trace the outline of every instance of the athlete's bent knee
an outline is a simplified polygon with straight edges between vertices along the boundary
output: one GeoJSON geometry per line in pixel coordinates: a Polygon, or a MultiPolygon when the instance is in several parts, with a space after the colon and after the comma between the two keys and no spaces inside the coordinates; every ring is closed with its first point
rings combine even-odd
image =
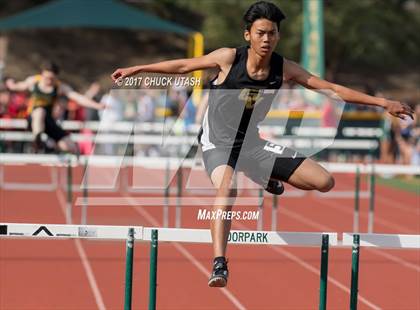
{"type": "Polygon", "coordinates": [[[331,190],[334,186],[335,185],[335,181],[333,177],[331,175],[327,175],[329,176],[324,177],[320,182],[318,189],[321,192],[327,192],[331,190]]]}

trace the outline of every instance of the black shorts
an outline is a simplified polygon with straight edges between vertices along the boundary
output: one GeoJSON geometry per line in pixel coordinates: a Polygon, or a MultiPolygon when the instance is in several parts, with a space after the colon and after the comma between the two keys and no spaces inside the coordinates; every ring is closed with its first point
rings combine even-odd
{"type": "Polygon", "coordinates": [[[229,165],[236,171],[241,171],[253,180],[260,180],[256,183],[263,184],[267,184],[269,179],[275,179],[283,181],[287,181],[294,172],[307,157],[290,148],[275,144],[266,140],[260,139],[257,143],[251,147],[231,148],[223,148],[217,147],[209,150],[203,151],[203,159],[206,170],[209,176],[216,167],[223,165],[229,165]]]}
{"type": "MultiPolygon", "coordinates": [[[[68,133],[63,130],[56,122],[52,116],[50,112],[46,111],[45,120],[45,133],[56,142],[60,141],[62,139],[67,136],[68,136],[68,133]]],[[[28,128],[31,132],[32,130],[32,119],[30,115],[28,118],[28,128]]],[[[37,109],[41,108],[42,107],[37,107],[37,109]]]]}

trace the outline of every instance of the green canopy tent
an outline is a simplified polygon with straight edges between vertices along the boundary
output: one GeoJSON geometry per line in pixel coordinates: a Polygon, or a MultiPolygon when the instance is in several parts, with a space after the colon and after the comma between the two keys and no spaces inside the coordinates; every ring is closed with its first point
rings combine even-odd
{"type": "MultiPolygon", "coordinates": [[[[101,28],[126,29],[139,29],[150,30],[173,33],[188,36],[190,40],[188,55],[191,57],[197,57],[203,55],[203,35],[188,28],[152,15],[116,0],[55,0],[29,9],[11,16],[0,19],[0,31],[30,28],[63,28],[78,27],[101,28]]],[[[6,54],[7,40],[0,37],[0,65],[6,54]]],[[[201,78],[201,70],[193,73],[194,77],[201,78]]]]}
{"type": "Polygon", "coordinates": [[[4,18],[0,20],[0,30],[7,30],[29,28],[57,28],[80,27],[110,28],[141,29],[154,30],[189,35],[194,31],[172,22],[166,21],[157,17],[144,12],[129,5],[113,0],[56,0],[32,8],[12,16],[4,18]]]}

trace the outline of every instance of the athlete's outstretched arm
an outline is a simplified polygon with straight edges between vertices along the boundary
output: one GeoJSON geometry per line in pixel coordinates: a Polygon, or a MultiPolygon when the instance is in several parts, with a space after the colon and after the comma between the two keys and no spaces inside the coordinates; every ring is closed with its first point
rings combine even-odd
{"type": "Polygon", "coordinates": [[[368,95],[358,91],[336,84],[329,82],[311,74],[296,63],[285,59],[284,66],[284,72],[286,80],[292,80],[308,89],[319,90],[329,90],[335,93],[343,100],[347,102],[368,105],[380,106],[387,110],[392,115],[404,119],[406,114],[407,115],[412,118],[414,112],[410,106],[405,103],[368,95]]]}
{"type": "Polygon", "coordinates": [[[84,107],[88,108],[92,108],[98,110],[104,109],[105,105],[101,103],[99,103],[75,91],[69,86],[65,84],[61,84],[63,85],[60,85],[60,92],[66,96],[70,99],[75,101],[78,104],[84,107]]]}
{"type": "Polygon", "coordinates": [[[25,91],[30,90],[33,86],[35,82],[35,77],[31,76],[24,80],[19,82],[16,82],[16,81],[12,79],[8,79],[5,81],[5,85],[8,90],[13,91],[25,91]]]}
{"type": "Polygon", "coordinates": [[[183,74],[198,70],[221,67],[227,58],[231,58],[232,53],[232,49],[228,48],[221,48],[201,57],[180,59],[165,61],[157,63],[145,65],[141,65],[125,68],[118,68],[111,76],[114,81],[118,79],[144,72],[174,74],[183,74]]]}

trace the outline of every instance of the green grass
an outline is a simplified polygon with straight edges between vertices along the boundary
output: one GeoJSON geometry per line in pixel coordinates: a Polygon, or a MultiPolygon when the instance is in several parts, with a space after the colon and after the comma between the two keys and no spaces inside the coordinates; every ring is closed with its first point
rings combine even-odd
{"type": "Polygon", "coordinates": [[[415,177],[408,179],[402,177],[398,177],[386,178],[378,177],[377,179],[377,183],[381,185],[383,185],[395,188],[395,189],[399,189],[415,193],[420,194],[420,178],[416,177],[415,177]]]}

